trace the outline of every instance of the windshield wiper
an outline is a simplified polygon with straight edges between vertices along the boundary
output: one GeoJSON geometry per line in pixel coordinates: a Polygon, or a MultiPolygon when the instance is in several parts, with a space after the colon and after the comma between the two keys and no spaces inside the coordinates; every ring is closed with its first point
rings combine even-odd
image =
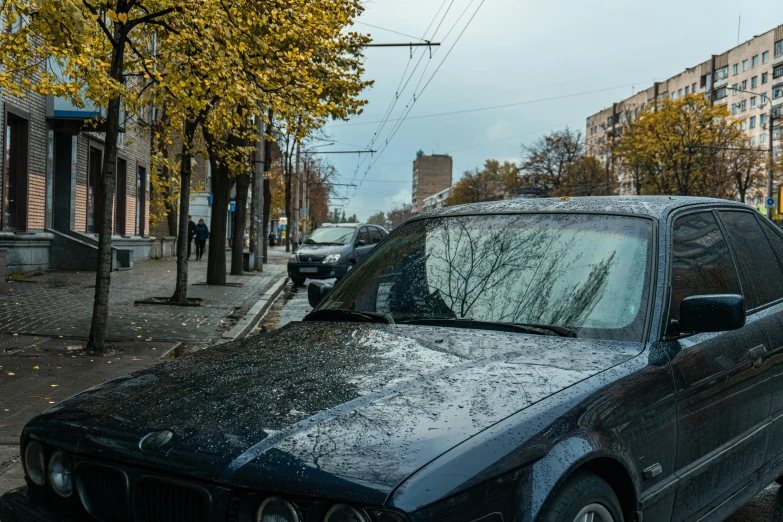
{"type": "Polygon", "coordinates": [[[308,240],[303,244],[320,245],[344,245],[344,243],[326,242],[317,242],[308,240]]]}
{"type": "Polygon", "coordinates": [[[355,322],[367,322],[376,323],[395,324],[394,320],[389,314],[374,312],[370,312],[336,309],[330,310],[316,310],[304,317],[303,321],[332,321],[355,322]]]}
{"type": "Polygon", "coordinates": [[[404,319],[398,318],[396,322],[402,324],[445,326],[484,329],[504,331],[509,331],[542,335],[548,335],[553,334],[565,337],[576,337],[576,331],[567,328],[559,326],[491,321],[486,321],[476,320],[469,318],[408,318],[404,319]]]}

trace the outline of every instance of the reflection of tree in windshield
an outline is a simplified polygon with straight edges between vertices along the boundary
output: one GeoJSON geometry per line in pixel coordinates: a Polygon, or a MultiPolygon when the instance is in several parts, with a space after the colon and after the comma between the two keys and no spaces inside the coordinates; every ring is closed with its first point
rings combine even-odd
{"type": "Polygon", "coordinates": [[[347,244],[353,236],[355,229],[345,227],[341,228],[335,227],[317,229],[305,242],[307,244],[347,244]]]}
{"type": "MultiPolygon", "coordinates": [[[[471,225],[471,218],[457,218],[428,237],[427,279],[430,289],[434,288],[457,317],[471,317],[483,320],[563,325],[581,325],[603,295],[615,251],[606,251],[593,265],[589,274],[577,274],[582,281],[574,280],[574,274],[568,272],[584,257],[585,250],[589,248],[581,231],[537,226],[528,215],[498,220],[489,228],[477,228],[471,225]],[[565,280],[576,284],[564,285],[565,280]]],[[[552,217],[546,217],[546,222],[552,222],[552,217]]]]}
{"type": "Polygon", "coordinates": [[[460,216],[429,219],[411,222],[381,245],[329,297],[324,307],[384,312],[392,315],[396,320],[469,318],[478,321],[543,324],[569,327],[581,331],[590,330],[600,337],[625,338],[641,335],[641,318],[647,279],[648,250],[651,228],[649,221],[630,217],[566,214],[460,216]]]}

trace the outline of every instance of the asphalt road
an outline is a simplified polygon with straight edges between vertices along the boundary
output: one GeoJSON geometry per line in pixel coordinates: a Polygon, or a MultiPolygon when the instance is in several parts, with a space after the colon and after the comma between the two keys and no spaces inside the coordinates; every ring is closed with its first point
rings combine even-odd
{"type": "MultiPolygon", "coordinates": [[[[728,522],[778,522],[783,520],[783,490],[777,484],[773,484],[760,493],[739,510],[726,520],[728,522]]],[[[281,327],[293,321],[300,321],[311,309],[307,299],[306,285],[294,287],[290,281],[283,294],[267,315],[262,322],[262,327],[268,331],[281,327]]],[[[310,283],[306,280],[305,285],[310,283]]]]}

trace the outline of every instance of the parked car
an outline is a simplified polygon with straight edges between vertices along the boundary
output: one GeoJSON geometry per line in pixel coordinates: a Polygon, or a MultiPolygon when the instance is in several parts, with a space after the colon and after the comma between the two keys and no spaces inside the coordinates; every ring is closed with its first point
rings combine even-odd
{"type": "Polygon", "coordinates": [[[373,225],[353,223],[344,224],[325,224],[315,230],[305,242],[289,257],[288,266],[288,273],[294,284],[300,285],[304,283],[307,278],[314,279],[320,279],[341,278],[352,269],[388,234],[383,228],[373,225]]]}
{"type": "Polygon", "coordinates": [[[721,521],[783,472],[783,235],[748,206],[720,200],[672,197],[619,197],[508,201],[448,208],[411,220],[387,238],[333,288],[320,281],[307,290],[316,306],[303,322],[207,350],[91,388],[46,410],[27,424],[20,439],[27,485],[0,497],[1,521],[268,522],[602,522],[721,521]]]}

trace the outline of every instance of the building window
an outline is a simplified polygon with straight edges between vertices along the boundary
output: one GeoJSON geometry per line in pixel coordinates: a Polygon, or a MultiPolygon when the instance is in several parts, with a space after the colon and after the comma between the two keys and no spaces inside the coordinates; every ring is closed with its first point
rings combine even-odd
{"type": "Polygon", "coordinates": [[[766,73],[762,73],[761,78],[761,84],[763,85],[767,83],[768,83],[768,77],[769,77],[768,73],[764,72],[766,73]]]}
{"type": "Polygon", "coordinates": [[[762,63],[766,64],[769,60],[769,51],[765,51],[762,55],[762,63]]]}
{"type": "Polygon", "coordinates": [[[782,85],[774,88],[773,87],[772,97],[773,99],[777,99],[783,97],[783,85],[782,85]]]}
{"type": "Polygon", "coordinates": [[[697,84],[694,82],[692,85],[692,93],[696,93],[697,89],[697,84]]]}
{"type": "Polygon", "coordinates": [[[738,107],[737,104],[732,104],[732,109],[731,111],[732,115],[736,115],[738,111],[738,107]]]}
{"type": "Polygon", "coordinates": [[[750,98],[750,104],[751,108],[752,108],[756,107],[757,99],[756,95],[750,98]]]}
{"type": "Polygon", "coordinates": [[[763,128],[766,125],[768,117],[768,115],[764,114],[763,113],[760,117],[760,124],[763,128]]]}
{"type": "Polygon", "coordinates": [[[753,129],[756,127],[756,117],[754,116],[750,118],[750,128],[753,129]]]}
{"type": "Polygon", "coordinates": [[[734,76],[738,75],[739,71],[739,66],[738,64],[734,64],[732,67],[732,72],[734,76]]]}
{"type": "Polygon", "coordinates": [[[759,64],[759,56],[757,55],[752,57],[752,67],[756,68],[759,64]]]}
{"type": "Polygon", "coordinates": [[[684,91],[686,96],[689,94],[689,86],[686,86],[684,91]]]}
{"type": "Polygon", "coordinates": [[[726,87],[721,87],[723,88],[716,89],[715,92],[715,99],[718,100],[722,99],[728,96],[728,88],[726,87]]]}
{"type": "Polygon", "coordinates": [[[740,103],[740,108],[743,112],[747,110],[747,100],[742,100],[740,103]]]}
{"type": "Polygon", "coordinates": [[[741,87],[743,91],[747,90],[748,86],[747,85],[747,80],[743,80],[741,84],[741,87]]]}
{"type": "Polygon", "coordinates": [[[740,124],[740,129],[742,130],[746,130],[747,126],[747,120],[745,120],[743,119],[740,124]]]}
{"type": "Polygon", "coordinates": [[[29,153],[29,123],[28,119],[10,111],[6,108],[4,121],[5,125],[5,156],[3,178],[3,195],[2,208],[3,212],[2,229],[7,230],[27,230],[27,200],[29,153]]]}
{"type": "Polygon", "coordinates": [[[679,98],[683,96],[683,89],[679,89],[677,94],[678,98],[679,98]]]}
{"type": "Polygon", "coordinates": [[[775,43],[774,51],[775,57],[777,57],[783,55],[783,40],[780,40],[775,43]]]}
{"type": "Polygon", "coordinates": [[[751,146],[754,147],[756,146],[756,139],[754,136],[751,140],[751,146]]]}
{"type": "Polygon", "coordinates": [[[783,63],[779,65],[774,67],[773,70],[773,79],[779,78],[779,77],[783,76],[783,63]]]}
{"type": "Polygon", "coordinates": [[[748,70],[749,65],[749,61],[747,59],[742,61],[742,70],[743,72],[748,70]]]}
{"type": "Polygon", "coordinates": [[[136,222],[135,233],[140,236],[144,236],[146,232],[145,228],[146,222],[146,194],[147,178],[146,169],[143,167],[138,167],[137,171],[136,190],[136,222]]]}
{"type": "Polygon", "coordinates": [[[765,145],[767,138],[766,134],[762,134],[760,137],[760,143],[765,145]]]}
{"type": "Polygon", "coordinates": [[[751,78],[751,88],[756,88],[758,85],[758,78],[759,77],[755,76],[751,78]]]}
{"type": "Polygon", "coordinates": [[[732,95],[737,95],[738,91],[739,84],[733,84],[732,87],[732,95]]]}

